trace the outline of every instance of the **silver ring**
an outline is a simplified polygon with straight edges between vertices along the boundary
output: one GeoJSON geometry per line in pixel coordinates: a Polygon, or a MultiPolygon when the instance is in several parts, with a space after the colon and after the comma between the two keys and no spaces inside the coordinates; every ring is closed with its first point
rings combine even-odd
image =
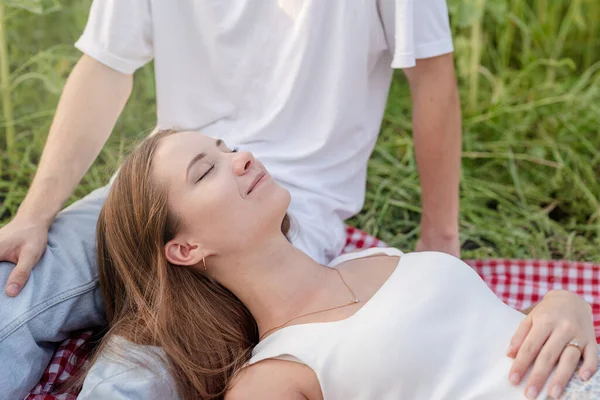
{"type": "Polygon", "coordinates": [[[570,347],[568,346],[574,347],[580,351],[582,357],[584,352],[583,347],[577,340],[573,340],[569,342],[566,347],[570,347]]]}

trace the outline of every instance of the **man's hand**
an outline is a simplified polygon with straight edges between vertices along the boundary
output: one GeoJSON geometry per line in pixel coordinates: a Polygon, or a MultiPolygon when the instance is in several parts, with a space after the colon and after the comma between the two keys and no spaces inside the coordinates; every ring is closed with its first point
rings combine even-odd
{"type": "Polygon", "coordinates": [[[596,372],[598,360],[597,352],[598,348],[593,327],[591,308],[589,304],[575,294],[567,291],[557,290],[547,293],[539,304],[533,308],[526,318],[521,324],[512,339],[507,355],[515,360],[509,374],[509,380],[514,384],[519,384],[529,367],[534,366],[527,382],[525,393],[528,399],[535,399],[555,366],[556,370],[549,386],[549,395],[554,398],[558,398],[573,375],[582,357],[583,363],[579,370],[580,379],[587,380],[596,372]],[[583,348],[583,355],[577,347],[568,345],[575,340],[583,348]]]}
{"type": "Polygon", "coordinates": [[[460,258],[460,245],[457,231],[456,235],[449,237],[435,236],[426,238],[422,235],[417,243],[416,250],[417,252],[424,251],[437,251],[446,253],[458,258],[460,258]]]}
{"type": "Polygon", "coordinates": [[[17,217],[12,221],[0,230],[0,260],[7,261],[16,264],[7,281],[5,290],[8,296],[14,297],[19,294],[21,290],[28,281],[31,271],[44,252],[46,248],[49,227],[43,223],[35,222],[17,217]]]}

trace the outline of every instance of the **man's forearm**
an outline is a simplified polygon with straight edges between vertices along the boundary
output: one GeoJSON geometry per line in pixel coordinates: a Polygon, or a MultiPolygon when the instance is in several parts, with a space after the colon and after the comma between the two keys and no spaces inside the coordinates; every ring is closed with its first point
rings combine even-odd
{"type": "Polygon", "coordinates": [[[422,195],[421,240],[427,242],[431,237],[457,241],[458,227],[460,167],[461,161],[461,113],[452,55],[445,55],[430,59],[418,60],[417,67],[406,71],[410,84],[413,103],[413,124],[415,149],[422,190],[422,195]]]}
{"type": "Polygon", "coordinates": [[[133,79],[131,75],[126,75],[113,70],[84,55],[74,68],[64,87],[38,168],[28,193],[17,213],[17,217],[32,219],[43,222],[49,225],[93,162],[108,138],[131,92],[133,79]]]}

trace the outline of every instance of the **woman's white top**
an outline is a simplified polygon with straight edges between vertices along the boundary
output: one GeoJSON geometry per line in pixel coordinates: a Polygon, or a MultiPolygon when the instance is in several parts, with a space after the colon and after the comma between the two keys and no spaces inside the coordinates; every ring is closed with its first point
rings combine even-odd
{"type": "Polygon", "coordinates": [[[515,387],[509,383],[508,378],[512,360],[505,355],[511,338],[524,318],[523,314],[507,306],[490,290],[473,269],[457,258],[439,252],[426,252],[405,254],[394,248],[378,248],[344,255],[335,259],[329,266],[334,267],[343,262],[380,253],[400,257],[396,269],[378,291],[353,316],[340,321],[294,325],[281,329],[260,342],[255,349],[250,365],[266,359],[281,359],[305,364],[315,372],[325,399],[422,399],[426,400],[445,399],[524,399],[524,386],[515,387]]]}

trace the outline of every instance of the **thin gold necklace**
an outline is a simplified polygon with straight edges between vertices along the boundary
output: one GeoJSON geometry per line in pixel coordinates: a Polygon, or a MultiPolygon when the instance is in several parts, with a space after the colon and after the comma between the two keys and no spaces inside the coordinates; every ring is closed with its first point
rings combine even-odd
{"type": "Polygon", "coordinates": [[[341,274],[337,268],[333,268],[337,273],[343,283],[352,295],[352,299],[347,303],[337,306],[311,312],[300,315],[288,320],[282,324],[274,327],[266,331],[260,336],[259,340],[261,340],[268,334],[273,331],[283,327],[293,321],[303,317],[312,315],[337,309],[349,306],[360,302],[360,299],[355,295],[353,291],[346,282],[341,274]]]}

